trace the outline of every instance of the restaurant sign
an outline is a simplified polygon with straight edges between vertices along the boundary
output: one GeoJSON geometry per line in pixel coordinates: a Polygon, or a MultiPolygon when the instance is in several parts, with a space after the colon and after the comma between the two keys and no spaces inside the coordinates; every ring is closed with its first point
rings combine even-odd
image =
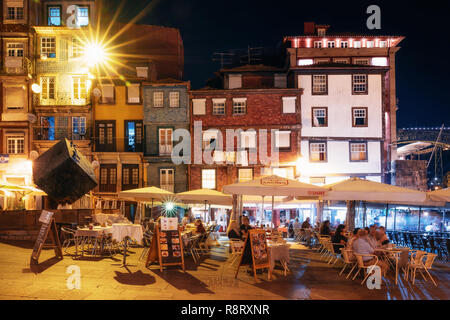
{"type": "Polygon", "coordinates": [[[261,181],[261,185],[272,186],[284,186],[289,185],[289,183],[288,179],[283,178],[276,176],[268,176],[270,177],[265,177],[261,178],[260,183],[261,181]]]}
{"type": "Polygon", "coordinates": [[[5,164],[9,163],[9,155],[5,154],[0,154],[0,164],[5,164]]]}

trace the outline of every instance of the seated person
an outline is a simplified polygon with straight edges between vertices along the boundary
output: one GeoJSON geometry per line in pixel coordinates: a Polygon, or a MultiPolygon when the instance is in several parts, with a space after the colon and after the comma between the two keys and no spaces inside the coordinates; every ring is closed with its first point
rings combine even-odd
{"type": "Polygon", "coordinates": [[[320,230],[320,235],[331,235],[330,222],[331,221],[327,220],[323,222],[321,227],[320,230]]]}
{"type": "Polygon", "coordinates": [[[253,229],[250,225],[249,218],[245,216],[244,215],[243,220],[242,218],[243,223],[240,227],[240,235],[242,240],[244,240],[246,239],[248,235],[248,231],[252,229],[253,229]]]}
{"type": "Polygon", "coordinates": [[[293,225],[294,231],[295,229],[299,229],[303,226],[299,223],[299,219],[297,218],[296,218],[294,223],[293,225]]]}
{"type": "Polygon", "coordinates": [[[195,220],[194,224],[196,227],[196,228],[193,233],[196,235],[203,234],[207,233],[206,232],[206,229],[205,229],[201,220],[200,219],[196,219],[198,220],[195,220]]]}
{"type": "Polygon", "coordinates": [[[311,228],[310,219],[308,216],[305,221],[302,223],[301,228],[304,229],[309,229],[311,228]]]}
{"type": "Polygon", "coordinates": [[[344,234],[346,230],[346,226],[342,224],[340,224],[337,228],[335,234],[332,236],[331,241],[333,244],[335,254],[336,253],[340,253],[340,248],[344,248],[348,240],[347,237],[344,236],[344,234]]]}
{"type": "Polygon", "coordinates": [[[186,226],[190,221],[189,214],[187,213],[185,213],[183,218],[182,221],[182,226],[186,226]]]}
{"type": "Polygon", "coordinates": [[[230,223],[230,224],[227,231],[227,235],[230,240],[233,239],[240,239],[240,230],[236,221],[234,220],[233,219],[230,223]]]}
{"type": "Polygon", "coordinates": [[[376,237],[376,232],[377,230],[376,225],[371,225],[369,229],[369,234],[368,232],[367,240],[369,243],[374,249],[378,247],[378,243],[376,237]]]}
{"type": "MultiPolygon", "coordinates": [[[[374,249],[369,242],[368,237],[368,232],[364,229],[358,230],[358,239],[354,240],[353,245],[353,250],[355,254],[361,254],[365,255],[369,254],[375,256],[374,249]]],[[[374,265],[376,261],[376,257],[366,256],[361,256],[365,266],[374,265]]],[[[376,265],[380,267],[383,276],[385,276],[388,268],[388,266],[385,261],[378,259],[376,265]]]]}
{"type": "Polygon", "coordinates": [[[376,233],[376,236],[378,247],[385,248],[389,245],[390,241],[388,237],[385,232],[385,228],[380,226],[376,233]]]}

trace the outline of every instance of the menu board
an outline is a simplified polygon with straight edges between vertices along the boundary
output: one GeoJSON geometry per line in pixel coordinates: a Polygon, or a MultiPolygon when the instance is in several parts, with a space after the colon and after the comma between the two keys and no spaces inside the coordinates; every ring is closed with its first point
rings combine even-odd
{"type": "Polygon", "coordinates": [[[165,218],[161,218],[161,230],[164,231],[177,231],[178,229],[178,218],[169,218],[163,217],[165,218]]]}
{"type": "Polygon", "coordinates": [[[253,270],[255,281],[257,281],[256,272],[257,269],[268,269],[268,279],[271,280],[271,274],[270,263],[269,250],[267,244],[266,234],[265,230],[253,229],[249,231],[249,235],[246,239],[239,266],[237,269],[235,277],[239,276],[238,275],[239,271],[241,265],[251,264],[253,270]]]}
{"type": "Polygon", "coordinates": [[[151,247],[147,261],[147,266],[152,262],[158,262],[160,266],[161,272],[163,266],[177,265],[181,265],[184,271],[184,256],[183,245],[182,241],[181,234],[178,228],[175,230],[160,230],[160,226],[158,224],[155,229],[156,233],[153,238],[151,247]]]}
{"type": "Polygon", "coordinates": [[[59,239],[55,221],[53,217],[54,213],[46,211],[43,211],[40,217],[39,221],[43,223],[39,233],[31,256],[30,265],[37,265],[43,247],[52,248],[55,250],[55,254],[57,257],[62,259],[63,257],[61,245],[59,239]],[[44,245],[50,233],[50,238],[52,243],[48,245],[44,245]]]}

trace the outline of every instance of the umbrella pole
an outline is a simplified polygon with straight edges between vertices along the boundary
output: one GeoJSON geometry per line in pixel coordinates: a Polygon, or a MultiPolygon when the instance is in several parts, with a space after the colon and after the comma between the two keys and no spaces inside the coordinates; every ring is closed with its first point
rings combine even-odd
{"type": "Polygon", "coordinates": [[[275,223],[274,218],[275,217],[274,212],[274,196],[272,196],[272,223],[275,227],[275,223]]]}
{"type": "MultiPolygon", "coordinates": [[[[264,226],[265,224],[265,218],[264,203],[264,196],[262,196],[262,204],[261,219],[261,226],[264,226]]],[[[445,223],[445,218],[444,221],[445,223]]]]}
{"type": "Polygon", "coordinates": [[[151,214],[151,218],[153,218],[153,210],[154,198],[152,198],[151,214]]]}
{"type": "Polygon", "coordinates": [[[367,207],[366,202],[363,202],[363,227],[365,228],[367,225],[367,207]]]}
{"type": "Polygon", "coordinates": [[[385,226],[385,230],[387,230],[387,223],[389,208],[389,204],[386,204],[386,211],[385,226]]]}
{"type": "Polygon", "coordinates": [[[396,220],[397,208],[395,208],[394,213],[394,233],[396,230],[396,220]]]}

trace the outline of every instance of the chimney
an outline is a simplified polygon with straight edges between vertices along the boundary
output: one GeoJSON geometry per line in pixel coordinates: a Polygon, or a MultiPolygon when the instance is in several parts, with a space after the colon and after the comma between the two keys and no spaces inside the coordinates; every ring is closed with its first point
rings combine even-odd
{"type": "Polygon", "coordinates": [[[304,22],[304,35],[315,35],[316,31],[315,28],[316,30],[315,22],[304,22]]]}

